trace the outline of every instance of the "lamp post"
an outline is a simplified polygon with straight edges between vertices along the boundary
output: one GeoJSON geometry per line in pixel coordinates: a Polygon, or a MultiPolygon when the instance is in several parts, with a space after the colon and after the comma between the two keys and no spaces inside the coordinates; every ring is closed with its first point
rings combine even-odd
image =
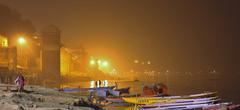
{"type": "Polygon", "coordinates": [[[18,40],[17,43],[18,41],[19,51],[19,56],[17,56],[18,58],[18,63],[20,67],[24,65],[24,61],[25,59],[23,57],[23,45],[27,44],[26,43],[26,38],[25,40],[24,36],[19,36],[18,40]]]}
{"type": "Polygon", "coordinates": [[[18,43],[21,45],[25,44],[26,42],[25,38],[22,36],[21,35],[18,39],[18,43]]]}

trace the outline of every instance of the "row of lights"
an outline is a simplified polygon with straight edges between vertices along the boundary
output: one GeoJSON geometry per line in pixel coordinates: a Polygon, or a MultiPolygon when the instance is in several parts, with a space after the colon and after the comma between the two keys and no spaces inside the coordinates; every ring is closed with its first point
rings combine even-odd
{"type": "Polygon", "coordinates": [[[103,59],[97,59],[91,58],[89,62],[90,66],[92,66],[96,67],[97,66],[99,70],[100,70],[111,75],[117,75],[118,73],[119,72],[115,69],[117,68],[115,68],[111,65],[110,65],[108,61],[103,59]]]}
{"type": "Polygon", "coordinates": [[[91,59],[90,61],[90,65],[96,65],[96,64],[102,67],[108,67],[109,65],[108,61],[104,60],[97,60],[91,59]]]}
{"type": "Polygon", "coordinates": [[[142,65],[146,64],[151,65],[151,61],[145,61],[147,62],[136,60],[134,60],[134,63],[137,64],[142,64],[142,65]]]}

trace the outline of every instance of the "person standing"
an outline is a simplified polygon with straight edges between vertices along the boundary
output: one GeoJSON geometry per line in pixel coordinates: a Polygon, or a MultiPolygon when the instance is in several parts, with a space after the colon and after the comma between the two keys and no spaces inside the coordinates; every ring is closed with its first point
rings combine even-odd
{"type": "Polygon", "coordinates": [[[15,83],[17,86],[18,93],[19,91],[20,93],[23,92],[24,88],[24,84],[25,80],[23,75],[20,75],[16,78],[15,83]]]}
{"type": "Polygon", "coordinates": [[[101,80],[98,80],[98,87],[101,87],[101,80]]]}
{"type": "Polygon", "coordinates": [[[99,87],[98,86],[98,81],[95,81],[95,88],[99,87]]]}

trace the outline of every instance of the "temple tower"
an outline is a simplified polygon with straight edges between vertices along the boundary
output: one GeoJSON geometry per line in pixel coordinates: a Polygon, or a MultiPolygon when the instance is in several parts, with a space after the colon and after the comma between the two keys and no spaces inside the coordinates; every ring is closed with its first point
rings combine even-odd
{"type": "Polygon", "coordinates": [[[42,40],[42,73],[40,76],[40,80],[44,86],[51,87],[60,87],[61,80],[60,71],[60,35],[61,31],[55,26],[53,25],[49,25],[51,26],[48,26],[42,30],[42,36],[41,34],[42,40]]]}

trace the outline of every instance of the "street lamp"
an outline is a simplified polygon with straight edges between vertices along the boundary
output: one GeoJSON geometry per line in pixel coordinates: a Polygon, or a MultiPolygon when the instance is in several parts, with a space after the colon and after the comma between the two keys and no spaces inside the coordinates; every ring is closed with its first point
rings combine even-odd
{"type": "Polygon", "coordinates": [[[26,42],[25,38],[21,36],[18,38],[18,43],[21,45],[25,44],[26,42]]]}
{"type": "Polygon", "coordinates": [[[95,65],[95,60],[91,59],[93,60],[90,60],[90,65],[95,65]]]}
{"type": "Polygon", "coordinates": [[[18,61],[17,61],[20,67],[24,67],[25,65],[25,58],[23,54],[23,47],[25,43],[26,45],[26,38],[25,40],[24,36],[19,36],[17,40],[19,51],[19,55],[17,56],[18,58],[17,57],[18,61]]]}
{"type": "Polygon", "coordinates": [[[106,61],[102,62],[102,66],[105,67],[109,66],[108,65],[108,63],[109,62],[106,61]]]}

